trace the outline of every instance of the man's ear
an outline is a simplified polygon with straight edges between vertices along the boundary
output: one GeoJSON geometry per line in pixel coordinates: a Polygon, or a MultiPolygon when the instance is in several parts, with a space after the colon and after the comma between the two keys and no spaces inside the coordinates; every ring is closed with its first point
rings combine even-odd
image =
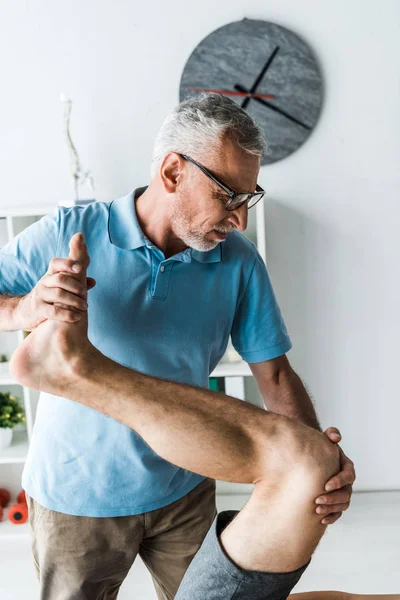
{"type": "Polygon", "coordinates": [[[160,178],[166,192],[169,193],[175,193],[178,186],[181,181],[183,168],[183,160],[177,153],[173,152],[168,152],[165,156],[160,167],[160,178]]]}

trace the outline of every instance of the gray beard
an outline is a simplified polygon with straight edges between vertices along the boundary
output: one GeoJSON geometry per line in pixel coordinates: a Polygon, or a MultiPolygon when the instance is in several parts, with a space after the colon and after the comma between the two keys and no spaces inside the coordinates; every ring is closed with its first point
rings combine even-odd
{"type": "Polygon", "coordinates": [[[215,248],[220,242],[218,241],[205,239],[205,235],[200,232],[193,232],[188,230],[188,224],[186,218],[182,215],[171,214],[171,219],[176,235],[189,247],[201,252],[206,252],[215,248]]]}
{"type": "Polygon", "coordinates": [[[187,232],[182,239],[186,245],[198,251],[202,252],[206,252],[212,250],[221,242],[217,241],[204,239],[204,234],[198,234],[191,232],[187,232]]]}

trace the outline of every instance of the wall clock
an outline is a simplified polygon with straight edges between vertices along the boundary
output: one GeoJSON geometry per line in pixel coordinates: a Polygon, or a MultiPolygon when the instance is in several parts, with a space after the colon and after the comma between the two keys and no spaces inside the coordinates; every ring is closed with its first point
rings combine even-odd
{"type": "Polygon", "coordinates": [[[241,21],[231,23],[215,30],[200,42],[189,57],[183,71],[180,84],[180,101],[196,95],[201,91],[215,91],[227,95],[249,113],[263,129],[269,146],[261,162],[263,166],[279,161],[297,150],[310,135],[317,122],[321,109],[323,93],[322,77],[315,57],[307,44],[296,34],[284,27],[265,21],[245,18],[241,21]]]}

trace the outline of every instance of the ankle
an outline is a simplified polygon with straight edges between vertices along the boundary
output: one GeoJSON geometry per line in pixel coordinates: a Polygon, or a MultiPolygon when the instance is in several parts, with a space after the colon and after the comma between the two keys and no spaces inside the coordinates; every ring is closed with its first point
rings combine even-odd
{"type": "Polygon", "coordinates": [[[89,381],[93,379],[96,373],[102,372],[102,363],[107,358],[88,341],[84,348],[79,350],[70,361],[70,367],[72,378],[77,381],[89,381]]]}

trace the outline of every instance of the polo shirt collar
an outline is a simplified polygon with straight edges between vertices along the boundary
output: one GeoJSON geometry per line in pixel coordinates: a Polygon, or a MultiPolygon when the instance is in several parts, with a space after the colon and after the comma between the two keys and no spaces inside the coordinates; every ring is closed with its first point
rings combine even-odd
{"type": "Polygon", "coordinates": [[[222,245],[220,242],[215,248],[207,252],[202,252],[192,249],[191,250],[191,256],[199,262],[206,263],[211,263],[220,262],[222,258],[222,245]]]}
{"type": "MultiPolygon", "coordinates": [[[[146,245],[151,245],[141,229],[137,219],[135,207],[135,200],[146,190],[148,186],[144,186],[137,188],[128,194],[111,202],[109,212],[109,219],[108,226],[110,242],[122,249],[133,250],[146,245]]],[[[191,260],[193,258],[199,262],[206,263],[220,262],[222,257],[222,245],[220,242],[215,248],[207,252],[202,252],[189,248],[182,252],[191,260]]]]}
{"type": "Polygon", "coordinates": [[[136,249],[146,244],[146,239],[139,225],[136,215],[135,204],[134,199],[144,192],[147,186],[133,190],[127,195],[112,201],[109,210],[109,221],[108,226],[109,232],[109,236],[111,243],[123,249],[136,249]]]}

